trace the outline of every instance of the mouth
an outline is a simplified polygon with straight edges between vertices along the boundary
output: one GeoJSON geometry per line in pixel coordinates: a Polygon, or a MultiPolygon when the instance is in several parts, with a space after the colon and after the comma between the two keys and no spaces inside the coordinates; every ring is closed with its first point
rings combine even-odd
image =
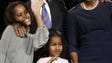
{"type": "Polygon", "coordinates": [[[24,22],[25,24],[29,25],[31,21],[30,19],[25,19],[24,22]]]}
{"type": "Polygon", "coordinates": [[[24,22],[29,22],[30,20],[29,19],[25,19],[24,22]]]}
{"type": "Polygon", "coordinates": [[[56,51],[55,50],[56,54],[60,54],[62,52],[60,51],[56,51]]]}

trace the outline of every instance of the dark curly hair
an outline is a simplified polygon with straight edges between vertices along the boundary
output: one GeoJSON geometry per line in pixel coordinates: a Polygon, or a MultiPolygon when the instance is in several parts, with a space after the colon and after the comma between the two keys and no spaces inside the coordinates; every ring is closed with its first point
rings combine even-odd
{"type": "Polygon", "coordinates": [[[31,13],[27,7],[23,2],[19,1],[17,1],[9,3],[5,10],[5,13],[4,20],[7,26],[8,25],[12,25],[16,23],[19,23],[21,26],[21,23],[17,22],[14,17],[14,8],[18,5],[23,5],[26,9],[30,15],[31,21],[30,29],[30,33],[34,34],[35,33],[37,28],[37,24],[35,20],[32,18],[34,18],[32,13],[31,13]]]}

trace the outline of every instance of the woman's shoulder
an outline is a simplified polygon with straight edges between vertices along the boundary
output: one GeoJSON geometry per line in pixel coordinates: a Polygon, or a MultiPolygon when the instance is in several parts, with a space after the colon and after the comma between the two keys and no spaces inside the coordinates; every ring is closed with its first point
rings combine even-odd
{"type": "Polygon", "coordinates": [[[10,37],[15,35],[14,30],[12,25],[8,25],[5,29],[2,35],[1,39],[5,39],[8,38],[6,39],[10,38],[12,38],[10,37]]]}
{"type": "Polygon", "coordinates": [[[78,4],[76,5],[69,10],[68,13],[72,14],[80,12],[81,8],[80,9],[80,4],[78,4]]]}
{"type": "Polygon", "coordinates": [[[4,32],[10,32],[14,31],[14,30],[12,25],[9,25],[5,28],[4,32]]]}
{"type": "Polygon", "coordinates": [[[13,29],[13,26],[11,25],[9,25],[5,28],[11,30],[13,29]]]}
{"type": "Polygon", "coordinates": [[[112,2],[105,2],[103,3],[102,4],[109,7],[112,7],[112,2]]]}
{"type": "Polygon", "coordinates": [[[15,32],[14,31],[14,30],[12,25],[8,25],[5,29],[3,33],[4,34],[10,35],[15,32]]]}
{"type": "Polygon", "coordinates": [[[108,1],[110,2],[102,2],[105,4],[112,4],[112,1],[108,1]]]}
{"type": "Polygon", "coordinates": [[[106,2],[101,4],[103,5],[107,8],[112,12],[112,2],[106,2]]]}
{"type": "Polygon", "coordinates": [[[12,25],[8,25],[5,29],[4,32],[14,32],[13,26],[12,25]]]}

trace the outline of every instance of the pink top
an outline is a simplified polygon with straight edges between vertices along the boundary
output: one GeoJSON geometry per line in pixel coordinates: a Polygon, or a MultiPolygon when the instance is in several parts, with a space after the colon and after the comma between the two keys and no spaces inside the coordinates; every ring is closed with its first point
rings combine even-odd
{"type": "MultiPolygon", "coordinates": [[[[53,57],[43,57],[45,58],[41,58],[36,62],[39,63],[46,63],[53,57]]],[[[53,62],[54,63],[69,63],[68,60],[64,59],[59,57],[58,59],[53,62]]]]}

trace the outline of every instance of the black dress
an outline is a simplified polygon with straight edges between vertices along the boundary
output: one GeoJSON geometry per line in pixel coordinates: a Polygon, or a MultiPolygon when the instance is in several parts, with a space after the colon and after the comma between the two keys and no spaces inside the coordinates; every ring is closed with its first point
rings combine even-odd
{"type": "Polygon", "coordinates": [[[95,9],[91,10],[85,10],[81,8],[79,4],[77,5],[68,12],[67,19],[67,28],[69,48],[69,52],[76,52],[78,53],[79,63],[112,63],[112,3],[108,2],[104,3],[99,3],[99,4],[95,9]]]}

